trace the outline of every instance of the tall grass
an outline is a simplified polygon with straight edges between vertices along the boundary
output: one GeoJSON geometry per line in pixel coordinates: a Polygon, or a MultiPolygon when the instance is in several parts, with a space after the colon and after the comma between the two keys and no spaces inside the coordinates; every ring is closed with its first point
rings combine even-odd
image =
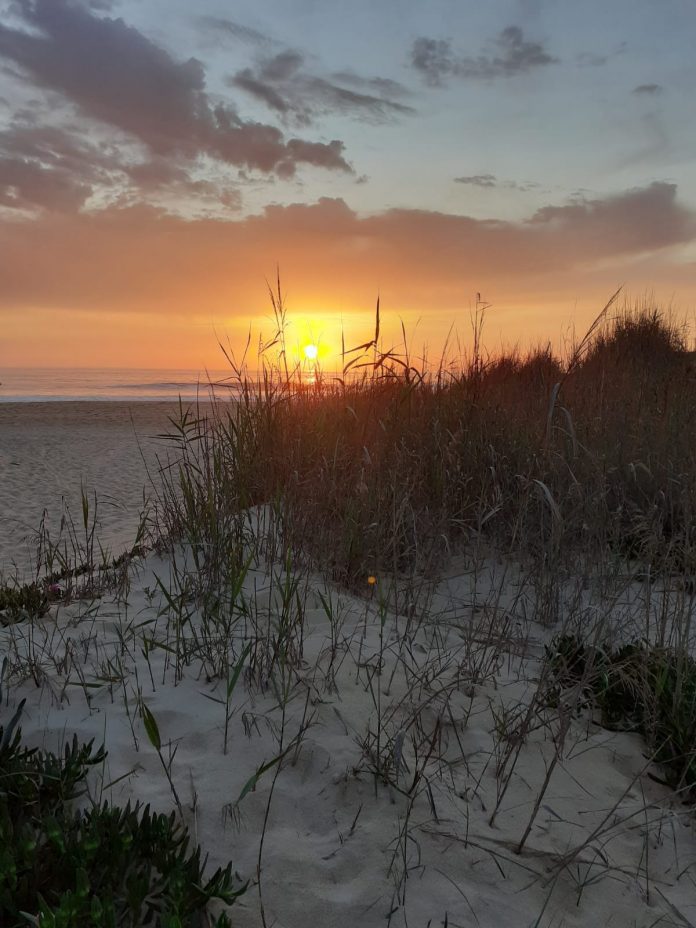
{"type": "Polygon", "coordinates": [[[171,473],[165,509],[165,530],[187,536],[213,573],[252,534],[280,557],[289,549],[294,557],[350,588],[363,588],[367,575],[386,572],[396,578],[440,570],[453,552],[465,552],[474,541],[553,569],[580,558],[587,570],[610,555],[617,560],[638,560],[655,571],[696,570],[696,447],[692,439],[692,417],[696,402],[696,373],[686,331],[660,310],[648,305],[618,307],[613,297],[586,338],[572,346],[564,359],[545,346],[488,357],[482,347],[480,315],[474,319],[474,349],[467,355],[442,359],[435,370],[413,360],[406,348],[385,350],[381,344],[378,306],[374,338],[343,354],[343,370],[338,377],[289,367],[284,347],[285,308],[279,291],[273,295],[278,331],[262,350],[262,372],[252,379],[245,364],[228,357],[237,400],[218,404],[206,419],[184,411],[168,435],[178,446],[180,467],[171,473]]]}

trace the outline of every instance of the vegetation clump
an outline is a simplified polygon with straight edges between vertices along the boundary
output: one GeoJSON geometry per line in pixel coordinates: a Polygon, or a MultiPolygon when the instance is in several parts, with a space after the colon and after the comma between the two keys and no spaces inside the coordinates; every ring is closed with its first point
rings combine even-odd
{"type": "MultiPolygon", "coordinates": [[[[206,879],[200,848],[190,852],[188,830],[171,816],[156,813],[138,803],[121,808],[98,804],[86,810],[72,808],[73,801],[84,795],[88,769],[104,761],[104,749],[94,750],[92,742],[80,746],[75,736],[62,756],[23,746],[17,725],[23,701],[7,729],[0,728],[0,923],[7,928],[24,928],[29,923],[48,928],[72,928],[77,925],[107,928],[154,925],[175,928],[199,926],[208,902],[215,897],[230,905],[246,889],[237,883],[229,864],[206,879]]],[[[224,913],[213,924],[218,928],[231,925],[224,913]]]]}
{"type": "Polygon", "coordinates": [[[435,570],[474,539],[538,564],[547,570],[601,560],[609,553],[620,559],[648,564],[654,572],[696,574],[696,456],[691,421],[696,402],[696,379],[690,371],[687,335],[664,314],[650,306],[618,310],[613,297],[585,336],[561,358],[547,344],[524,355],[515,349],[490,358],[480,343],[485,304],[476,304],[473,352],[431,369],[424,358],[415,358],[405,340],[402,348],[383,348],[378,308],[374,338],[342,354],[342,369],[335,375],[288,368],[283,304],[280,292],[274,297],[278,330],[269,344],[281,352],[277,361],[262,352],[263,370],[256,380],[230,357],[234,403],[218,402],[211,416],[184,410],[167,437],[177,446],[180,466],[169,470],[170,488],[163,508],[167,530],[212,553],[220,539],[248,535],[250,507],[266,507],[266,536],[279,552],[291,547],[294,559],[306,561],[352,589],[363,589],[365,576],[377,572],[401,575],[435,570]]]}
{"type": "Polygon", "coordinates": [[[0,624],[5,626],[18,621],[29,620],[42,617],[48,612],[50,600],[45,587],[36,583],[21,585],[0,584],[0,624]]]}
{"type": "Polygon", "coordinates": [[[558,704],[562,690],[579,683],[584,687],[586,698],[597,706],[603,727],[620,731],[636,731],[644,736],[656,762],[664,766],[669,784],[676,789],[691,795],[696,789],[696,661],[686,653],[649,644],[644,641],[633,642],[613,651],[584,644],[577,635],[561,635],[546,648],[547,659],[550,663],[550,683],[547,695],[550,702],[558,704]]]}

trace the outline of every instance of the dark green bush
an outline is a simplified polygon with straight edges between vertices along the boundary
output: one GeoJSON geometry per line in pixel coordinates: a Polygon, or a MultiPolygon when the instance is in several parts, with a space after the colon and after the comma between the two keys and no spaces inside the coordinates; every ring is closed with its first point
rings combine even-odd
{"type": "MultiPolygon", "coordinates": [[[[91,743],[80,746],[75,737],[62,756],[22,746],[20,730],[14,732],[22,705],[6,730],[0,727],[0,924],[6,928],[25,928],[31,921],[45,928],[162,926],[166,928],[197,926],[208,902],[216,897],[230,904],[246,889],[236,881],[229,864],[204,880],[200,849],[190,852],[188,830],[171,815],[155,814],[139,803],[120,808],[103,805],[81,810],[72,809],[72,801],[84,794],[88,769],[104,760],[104,749],[94,751],[91,743]]],[[[215,924],[220,928],[231,925],[224,913],[215,924]]]]}
{"type": "Polygon", "coordinates": [[[5,625],[28,619],[39,618],[47,613],[49,606],[49,600],[45,590],[39,584],[34,583],[20,586],[0,585],[0,624],[5,625]]]}
{"type": "Polygon", "coordinates": [[[635,642],[613,651],[587,646],[577,636],[563,635],[556,638],[546,650],[547,659],[550,663],[550,684],[547,691],[548,702],[557,703],[561,689],[566,686],[582,683],[588,696],[599,708],[603,725],[614,730],[637,730],[645,737],[656,761],[664,766],[670,785],[688,792],[696,790],[696,661],[691,657],[642,642],[635,642]]]}

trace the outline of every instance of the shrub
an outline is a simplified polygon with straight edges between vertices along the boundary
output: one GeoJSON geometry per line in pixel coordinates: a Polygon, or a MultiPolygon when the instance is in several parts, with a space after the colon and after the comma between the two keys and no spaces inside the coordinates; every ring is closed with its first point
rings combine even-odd
{"type": "Polygon", "coordinates": [[[5,625],[24,620],[29,620],[41,617],[47,613],[49,606],[49,600],[45,590],[37,583],[19,586],[0,585],[0,624],[5,625]]]}
{"type": "MultiPolygon", "coordinates": [[[[71,803],[84,794],[87,770],[105,759],[103,747],[94,752],[92,744],[79,745],[75,736],[62,756],[22,746],[20,730],[14,732],[22,705],[6,730],[0,727],[0,923],[7,928],[24,928],[29,921],[44,928],[72,928],[77,925],[98,928],[156,925],[171,928],[199,925],[204,908],[213,897],[231,904],[247,887],[238,885],[229,864],[205,880],[200,848],[190,853],[188,831],[172,815],[155,814],[139,803],[121,808],[105,805],[74,811],[71,803]]],[[[231,925],[224,913],[214,924],[219,928],[231,925]]]]}
{"type": "Polygon", "coordinates": [[[689,793],[696,789],[696,661],[688,655],[641,642],[635,642],[613,651],[587,646],[576,636],[564,635],[556,638],[546,650],[547,659],[550,663],[550,682],[546,697],[552,704],[557,703],[561,690],[566,686],[583,683],[587,695],[599,708],[603,725],[614,730],[637,730],[645,737],[656,761],[664,766],[671,786],[689,793]]]}

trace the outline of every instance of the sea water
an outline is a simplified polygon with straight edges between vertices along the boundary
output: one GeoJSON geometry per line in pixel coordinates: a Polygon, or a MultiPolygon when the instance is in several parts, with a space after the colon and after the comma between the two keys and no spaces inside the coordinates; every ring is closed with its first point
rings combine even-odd
{"type": "Polygon", "coordinates": [[[36,368],[0,367],[0,402],[91,401],[133,402],[138,401],[175,401],[180,397],[185,400],[209,400],[212,392],[218,400],[235,395],[238,386],[228,370],[91,368],[36,368]]]}

